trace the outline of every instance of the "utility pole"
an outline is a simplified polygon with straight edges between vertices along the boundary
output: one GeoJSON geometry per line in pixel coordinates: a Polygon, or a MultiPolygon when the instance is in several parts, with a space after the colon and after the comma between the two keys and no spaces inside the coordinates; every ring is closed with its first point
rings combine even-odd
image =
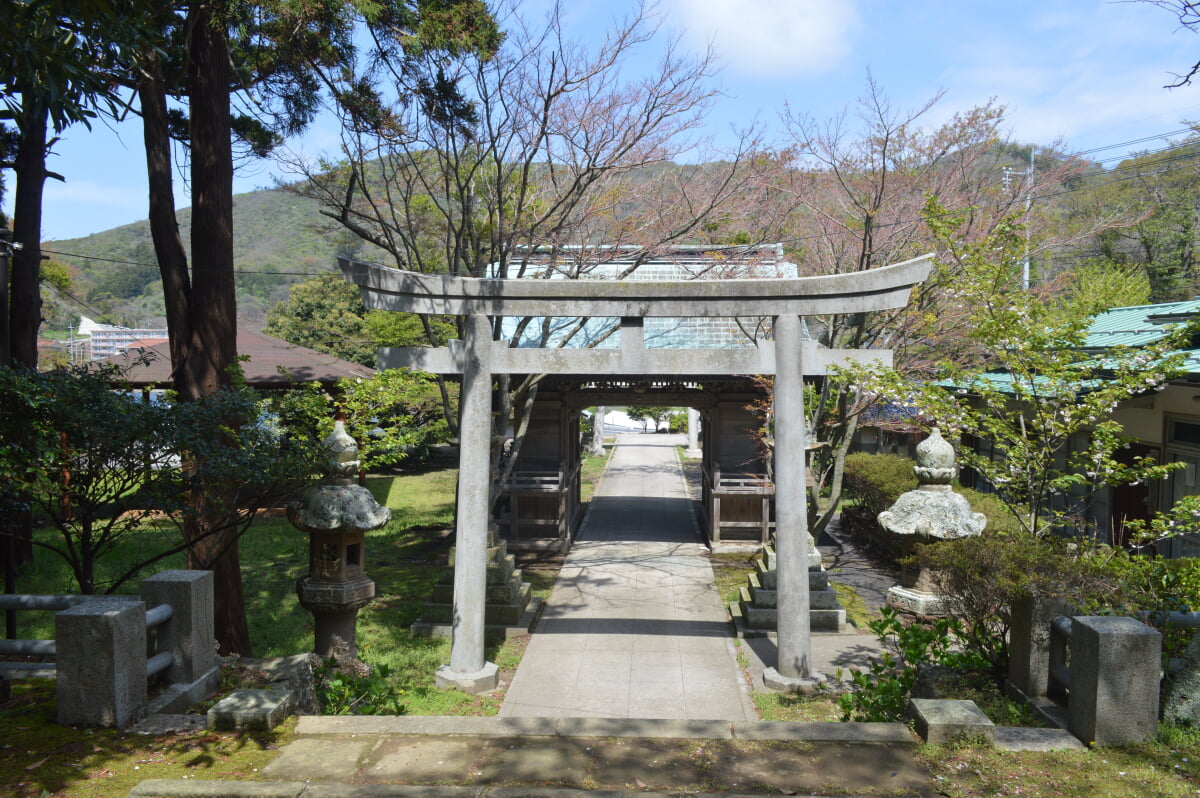
{"type": "Polygon", "coordinates": [[[1030,287],[1030,236],[1028,218],[1031,210],[1032,200],[1032,187],[1035,164],[1035,148],[1030,146],[1029,165],[1025,170],[1017,170],[1011,167],[1004,167],[1003,172],[1003,186],[1007,191],[1011,186],[1011,179],[1014,174],[1023,176],[1023,182],[1025,190],[1025,252],[1022,271],[1022,289],[1027,292],[1030,287]]]}

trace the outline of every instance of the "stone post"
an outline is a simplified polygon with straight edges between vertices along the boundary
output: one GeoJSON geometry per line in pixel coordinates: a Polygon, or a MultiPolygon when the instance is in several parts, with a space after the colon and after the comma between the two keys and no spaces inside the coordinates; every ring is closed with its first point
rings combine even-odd
{"type": "Polygon", "coordinates": [[[1010,693],[1015,690],[1019,693],[1011,696],[1015,699],[1042,699],[1048,696],[1051,641],[1051,622],[1055,617],[1072,615],[1073,610],[1069,602],[1062,598],[1039,596],[1027,596],[1015,601],[1012,607],[1008,684],[1010,693]]]}
{"type": "Polygon", "coordinates": [[[1133,618],[1102,616],[1083,616],[1072,618],[1070,668],[1069,731],[1083,742],[1100,746],[1122,746],[1151,740],[1157,733],[1161,655],[1161,634],[1133,618]]]}
{"type": "Polygon", "coordinates": [[[603,456],[605,451],[603,443],[604,433],[604,418],[606,414],[606,406],[598,406],[593,419],[593,434],[591,444],[591,453],[596,456],[603,456]]]}
{"type": "Polygon", "coordinates": [[[460,465],[458,479],[456,543],[454,582],[451,661],[436,671],[436,682],[440,688],[457,688],[469,693],[487,692],[498,685],[497,665],[485,661],[484,652],[487,554],[489,517],[492,374],[490,369],[491,325],[487,315],[476,314],[466,317],[466,357],[461,395],[460,444],[460,465]]]}
{"type": "Polygon", "coordinates": [[[164,675],[171,683],[191,683],[213,674],[219,681],[215,645],[213,597],[214,583],[212,571],[186,570],[168,570],[156,574],[141,582],[140,592],[147,609],[166,604],[172,607],[172,618],[157,628],[157,649],[172,652],[174,662],[164,675]]]}
{"type": "Polygon", "coordinates": [[[812,670],[810,617],[808,537],[806,501],[806,440],[803,386],[802,346],[799,316],[783,315],[775,318],[776,376],[774,390],[774,474],[776,489],[776,539],[778,612],[777,617],[778,664],[764,672],[764,683],[768,688],[792,692],[813,692],[825,677],[812,670]]]}
{"type": "Polygon", "coordinates": [[[699,445],[699,412],[694,408],[689,407],[687,410],[687,436],[688,442],[685,454],[689,457],[696,458],[701,456],[701,451],[699,445]]]}
{"type": "Polygon", "coordinates": [[[57,722],[62,725],[86,725],[123,728],[141,719],[145,714],[148,697],[146,665],[146,604],[128,597],[106,597],[96,598],[57,613],[55,618],[57,722]]]}

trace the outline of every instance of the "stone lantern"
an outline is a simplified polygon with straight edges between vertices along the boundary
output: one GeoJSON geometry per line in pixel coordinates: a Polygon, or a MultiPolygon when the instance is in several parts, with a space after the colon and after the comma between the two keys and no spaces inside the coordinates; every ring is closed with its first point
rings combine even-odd
{"type": "MultiPolygon", "coordinates": [[[[916,489],[902,494],[889,510],[880,513],[877,520],[885,530],[902,538],[902,556],[912,555],[915,545],[978,535],[985,528],[986,516],[973,512],[965,498],[952,490],[951,483],[958,473],[954,449],[935,426],[927,439],[916,447],[917,464],[914,468],[919,484],[916,489]]],[[[912,566],[904,566],[900,584],[889,589],[887,600],[891,606],[920,615],[946,615],[948,611],[944,597],[939,595],[937,574],[912,566]]]]}
{"type": "Polygon", "coordinates": [[[298,580],[296,588],[300,604],[315,616],[315,653],[322,657],[332,656],[334,636],[348,643],[350,655],[356,657],[355,630],[357,614],[375,595],[375,583],[364,574],[364,532],[381,527],[391,519],[390,510],[378,504],[368,490],[353,481],[359,467],[357,443],[346,432],[342,421],[338,420],[324,444],[329,455],[329,476],[321,483],[306,490],[301,500],[288,505],[287,516],[292,525],[310,535],[308,575],[298,580]]]}

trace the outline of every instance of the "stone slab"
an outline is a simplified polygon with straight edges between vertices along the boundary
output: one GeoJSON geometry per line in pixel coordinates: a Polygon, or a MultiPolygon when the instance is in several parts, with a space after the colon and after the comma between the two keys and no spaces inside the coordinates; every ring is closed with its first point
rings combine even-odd
{"type": "Polygon", "coordinates": [[[370,737],[351,738],[307,737],[298,739],[285,746],[280,754],[262,769],[264,777],[311,781],[347,781],[353,778],[362,763],[379,741],[370,737]]]}
{"type": "Polygon", "coordinates": [[[495,717],[417,716],[302,716],[298,719],[296,735],[350,734],[355,735],[373,734],[406,735],[474,735],[478,736],[537,735],[550,736],[556,734],[559,718],[507,718],[495,717]]]}
{"type": "Polygon", "coordinates": [[[239,729],[268,730],[272,729],[284,720],[291,712],[294,702],[294,697],[290,690],[280,687],[265,687],[267,688],[245,689],[233,691],[208,711],[208,719],[209,727],[216,730],[239,729]]]}
{"type": "MultiPolygon", "coordinates": [[[[537,617],[542,605],[541,599],[531,598],[528,605],[517,623],[509,625],[497,624],[486,624],[484,634],[487,641],[496,642],[517,636],[528,634],[537,617]]],[[[410,632],[416,636],[422,636],[444,638],[452,638],[453,629],[452,624],[419,619],[410,626],[410,632]]]]}
{"type": "Polygon", "coordinates": [[[556,734],[565,737],[600,737],[692,739],[732,739],[731,723],[727,721],[707,720],[636,719],[628,718],[559,718],[556,725],[556,734]]]}
{"type": "Polygon", "coordinates": [[[480,747],[477,739],[468,737],[444,738],[420,736],[388,736],[380,740],[361,764],[360,774],[373,781],[397,781],[409,784],[449,784],[470,778],[474,773],[480,747]]]}
{"type": "Polygon", "coordinates": [[[1038,752],[1068,750],[1088,750],[1086,745],[1064,729],[1056,728],[996,727],[993,744],[996,748],[1008,751],[1033,751],[1038,752]]]}
{"type": "Polygon", "coordinates": [[[170,685],[148,702],[147,711],[148,715],[180,713],[214,694],[220,686],[220,666],[215,666],[191,683],[178,682],[170,685]]]}
{"type": "Polygon", "coordinates": [[[151,714],[130,728],[130,732],[138,734],[151,735],[160,735],[195,732],[203,730],[208,727],[207,715],[165,714],[151,714]]]}
{"type": "Polygon", "coordinates": [[[898,610],[922,616],[945,616],[951,614],[948,604],[948,600],[945,596],[924,592],[897,585],[890,588],[887,593],[887,604],[898,610]]]}
{"type": "MultiPolygon", "coordinates": [[[[740,589],[743,601],[762,609],[777,609],[777,590],[758,587],[750,585],[740,589]]],[[[837,593],[833,589],[823,590],[810,589],[809,597],[810,609],[819,610],[832,610],[841,609],[837,593]]]]}
{"type": "Polygon", "coordinates": [[[477,788],[445,785],[426,786],[410,785],[356,785],[329,783],[313,783],[301,798],[474,798],[478,793],[477,788]]]}
{"type": "Polygon", "coordinates": [[[992,741],[995,736],[995,727],[991,720],[971,700],[927,699],[914,698],[909,700],[909,715],[913,718],[916,732],[929,743],[946,743],[961,735],[981,736],[992,741]]]}
{"type": "MultiPolygon", "coordinates": [[[[810,609],[810,628],[815,631],[844,631],[847,625],[845,609],[821,609],[814,607],[810,609]]],[[[777,610],[772,608],[765,608],[755,607],[741,602],[741,615],[747,627],[754,629],[775,631],[777,625],[777,610]]]]}
{"type": "Polygon", "coordinates": [[[732,731],[734,739],[755,740],[783,740],[817,742],[901,743],[913,744],[917,742],[907,724],[901,723],[871,722],[760,722],[733,723],[732,731]]]}
{"type": "Polygon", "coordinates": [[[300,798],[305,792],[308,785],[302,782],[254,782],[156,779],[140,782],[128,794],[129,798],[300,798]]]}

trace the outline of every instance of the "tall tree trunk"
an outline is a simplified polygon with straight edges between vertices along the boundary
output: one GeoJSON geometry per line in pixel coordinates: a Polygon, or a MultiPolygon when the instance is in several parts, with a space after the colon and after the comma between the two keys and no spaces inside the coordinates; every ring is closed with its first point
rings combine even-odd
{"type": "MultiPolygon", "coordinates": [[[[221,1],[194,4],[190,29],[188,76],[190,95],[192,166],[192,241],[193,275],[189,308],[190,328],[184,361],[174,364],[177,390],[184,400],[197,400],[231,384],[229,370],[236,362],[236,304],[234,284],[232,200],[233,172],[230,114],[230,89],[232,78],[221,1]]],[[[252,653],[245,616],[236,527],[215,531],[210,497],[201,497],[197,508],[200,512],[191,529],[196,542],[189,554],[189,562],[213,568],[216,595],[222,598],[216,605],[216,632],[222,652],[252,653]]]]}
{"type": "MultiPolygon", "coordinates": [[[[36,369],[38,362],[38,335],[41,319],[40,274],[41,251],[40,246],[41,223],[48,135],[48,114],[43,104],[34,99],[34,92],[22,92],[23,102],[15,170],[16,184],[14,193],[13,242],[21,247],[12,254],[9,280],[9,340],[11,365],[36,369]]],[[[13,540],[12,561],[14,567],[33,562],[32,511],[27,509],[15,513],[4,521],[13,540]]]]}
{"type": "Polygon", "coordinates": [[[40,276],[40,238],[44,182],[46,178],[47,113],[43,105],[33,99],[30,92],[25,92],[15,173],[13,240],[22,247],[14,252],[11,263],[10,288],[10,325],[9,338],[13,362],[35,369],[38,361],[37,342],[41,319],[40,276]]]}
{"type": "Polygon", "coordinates": [[[161,59],[157,51],[151,50],[145,54],[144,73],[138,85],[139,104],[142,110],[144,147],[146,155],[149,192],[149,223],[157,261],[162,276],[172,364],[185,362],[191,337],[190,309],[191,305],[187,255],[180,235],[174,200],[172,169],[172,145],[169,134],[165,85],[161,59]]]}

